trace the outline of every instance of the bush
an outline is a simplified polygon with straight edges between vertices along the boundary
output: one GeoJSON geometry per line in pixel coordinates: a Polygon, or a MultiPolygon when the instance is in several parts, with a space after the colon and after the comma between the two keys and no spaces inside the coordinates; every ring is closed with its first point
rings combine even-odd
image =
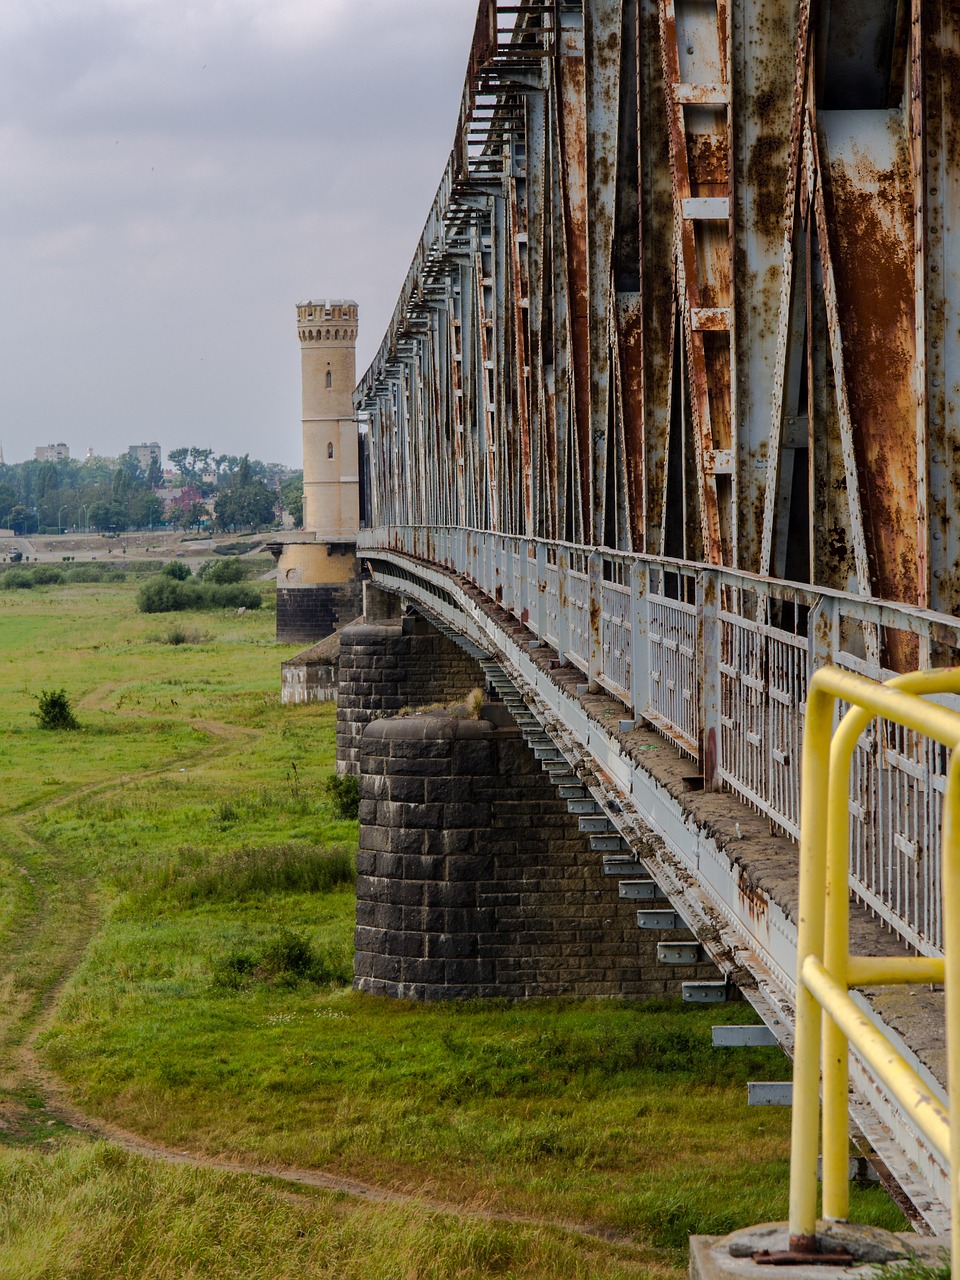
{"type": "Polygon", "coordinates": [[[176,646],[185,645],[196,645],[208,643],[214,638],[211,633],[196,627],[189,627],[179,624],[171,624],[165,633],[149,637],[152,642],[176,646]]]}
{"type": "Polygon", "coordinates": [[[32,570],[33,584],[42,585],[61,584],[63,581],[63,572],[58,568],[52,565],[38,565],[32,570]]]}
{"type": "Polygon", "coordinates": [[[19,569],[15,569],[4,572],[2,579],[2,585],[4,589],[29,589],[33,587],[34,583],[33,577],[29,570],[19,569]]]}
{"type": "Polygon", "coordinates": [[[137,606],[141,612],[156,613],[223,608],[259,609],[262,602],[260,594],[255,588],[242,584],[222,585],[178,580],[162,575],[149,578],[140,588],[137,597],[137,606]]]}
{"type": "Polygon", "coordinates": [[[198,606],[193,604],[194,592],[190,592],[186,586],[175,579],[161,575],[145,580],[139,589],[137,596],[137,605],[140,612],[157,613],[179,611],[198,606]]]}
{"type": "Polygon", "coordinates": [[[346,775],[341,777],[333,776],[326,782],[326,790],[330,794],[335,813],[339,818],[354,820],[358,818],[360,796],[358,778],[352,775],[346,775]]]}
{"type": "Polygon", "coordinates": [[[246,565],[235,559],[218,561],[212,560],[204,562],[198,569],[198,578],[207,583],[222,585],[235,584],[243,581],[247,576],[246,565]]]}
{"type": "Polygon", "coordinates": [[[305,936],[285,927],[257,955],[248,950],[232,952],[212,963],[212,985],[229,990],[239,990],[258,982],[272,987],[293,988],[306,981],[323,986],[330,983],[345,985],[352,979],[352,961],[346,951],[317,947],[305,936]]]}
{"type": "Polygon", "coordinates": [[[182,581],[192,576],[192,572],[189,566],[182,561],[175,560],[166,564],[160,569],[160,573],[172,579],[182,581]]]}
{"type": "Polygon", "coordinates": [[[104,568],[95,564],[84,563],[75,566],[64,572],[64,582],[71,584],[101,583],[106,575],[104,568]]]}
{"type": "Polygon", "coordinates": [[[34,714],[40,728],[57,731],[78,729],[80,725],[73,712],[70,701],[64,689],[57,690],[42,690],[38,698],[38,710],[34,714]]]}

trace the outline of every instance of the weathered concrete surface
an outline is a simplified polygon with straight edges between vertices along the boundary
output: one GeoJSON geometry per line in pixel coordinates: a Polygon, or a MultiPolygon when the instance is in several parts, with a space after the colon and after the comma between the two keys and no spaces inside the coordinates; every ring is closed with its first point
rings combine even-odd
{"type": "Polygon", "coordinates": [[[754,1253],[786,1251],[789,1246],[789,1231],[786,1223],[769,1223],[743,1229],[724,1237],[694,1236],[690,1239],[690,1280],[785,1280],[833,1280],[845,1276],[873,1276],[888,1263],[915,1257],[928,1265],[941,1264],[949,1255],[949,1242],[939,1237],[923,1237],[909,1233],[893,1233],[860,1224],[818,1222],[817,1241],[821,1251],[839,1247],[847,1249],[857,1261],[854,1266],[802,1265],[782,1266],[753,1261],[754,1253]]]}

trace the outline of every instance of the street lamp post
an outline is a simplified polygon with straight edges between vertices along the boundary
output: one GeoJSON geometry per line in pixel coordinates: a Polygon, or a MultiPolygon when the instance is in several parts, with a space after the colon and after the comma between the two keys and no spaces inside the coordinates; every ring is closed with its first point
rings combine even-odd
{"type": "MultiPolygon", "coordinates": [[[[86,513],[88,518],[88,504],[81,504],[79,509],[79,513],[86,513]]],[[[80,519],[81,531],[84,531],[84,526],[85,520],[83,515],[81,514],[80,519]]]]}
{"type": "Polygon", "coordinates": [[[67,504],[64,504],[59,508],[58,513],[58,534],[62,535],[63,532],[61,520],[62,511],[65,509],[67,504]]]}

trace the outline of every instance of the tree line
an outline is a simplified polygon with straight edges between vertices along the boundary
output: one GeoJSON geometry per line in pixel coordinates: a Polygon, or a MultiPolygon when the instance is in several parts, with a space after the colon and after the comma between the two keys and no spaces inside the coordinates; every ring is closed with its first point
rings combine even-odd
{"type": "Polygon", "coordinates": [[[0,466],[0,525],[22,536],[71,530],[120,531],[167,526],[200,529],[206,520],[222,531],[257,530],[277,524],[282,508],[288,510],[298,526],[302,521],[302,473],[282,476],[283,468],[244,456],[214,455],[212,450],[186,447],[172,450],[168,457],[179,475],[171,487],[177,491],[174,501],[164,502],[164,479],[159,462],[154,458],[146,470],[133,455],[52,461],[35,460],[0,466]]]}

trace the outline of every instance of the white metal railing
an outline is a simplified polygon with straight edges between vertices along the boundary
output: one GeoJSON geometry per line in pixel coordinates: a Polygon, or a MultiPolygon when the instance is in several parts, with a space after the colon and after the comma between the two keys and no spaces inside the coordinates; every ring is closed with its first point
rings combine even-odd
{"type": "MultiPolygon", "coordinates": [[[[883,666],[884,636],[894,631],[914,638],[919,666],[928,665],[934,645],[940,661],[960,662],[960,620],[928,611],[702,565],[465,529],[396,527],[361,531],[360,553],[391,550],[444,566],[463,575],[581,670],[595,687],[605,689],[702,765],[705,787],[724,785],[766,815],[774,826],[797,838],[800,812],[800,757],[809,682],[815,670],[829,662],[881,680],[892,674],[883,666]]],[[[887,726],[865,735],[854,756],[850,796],[850,883],[854,894],[918,951],[935,956],[943,951],[939,821],[948,764],[941,749],[904,729],[887,726]]]]}

